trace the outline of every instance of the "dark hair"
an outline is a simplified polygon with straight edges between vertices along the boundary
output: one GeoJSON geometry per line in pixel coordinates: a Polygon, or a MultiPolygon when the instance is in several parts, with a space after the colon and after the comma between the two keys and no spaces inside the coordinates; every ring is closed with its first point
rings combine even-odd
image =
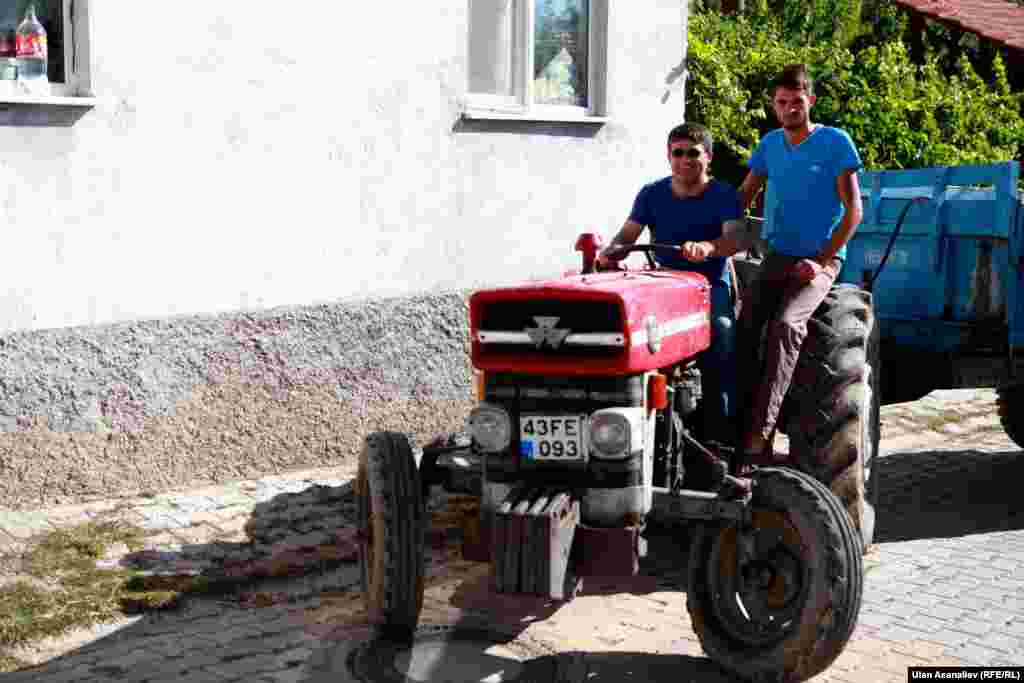
{"type": "Polygon", "coordinates": [[[788,64],[777,77],[772,80],[769,86],[769,95],[773,96],[778,88],[782,87],[787,89],[805,91],[808,96],[813,95],[813,82],[808,72],[807,64],[788,64]]]}
{"type": "Polygon", "coordinates": [[[709,131],[704,126],[694,123],[684,123],[673,128],[668,135],[668,145],[681,140],[688,140],[695,144],[700,144],[708,154],[712,154],[713,139],[709,131]]]}

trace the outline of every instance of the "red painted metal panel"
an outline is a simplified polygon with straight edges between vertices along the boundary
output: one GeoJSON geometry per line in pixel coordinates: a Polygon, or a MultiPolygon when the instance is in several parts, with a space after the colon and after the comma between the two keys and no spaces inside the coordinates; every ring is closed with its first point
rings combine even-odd
{"type": "Polygon", "coordinates": [[[540,282],[531,282],[475,292],[470,299],[470,316],[473,366],[484,371],[539,374],[581,375],[631,374],[673,365],[706,349],[710,343],[710,285],[703,275],[679,271],[657,270],[602,273],[572,276],[540,282]],[[525,302],[530,301],[562,301],[569,307],[578,302],[605,302],[618,307],[626,341],[620,353],[566,356],[528,345],[494,347],[489,344],[485,350],[477,337],[484,307],[497,302],[525,302]],[[660,348],[653,353],[643,339],[647,333],[646,317],[653,315],[664,332],[660,348]]]}

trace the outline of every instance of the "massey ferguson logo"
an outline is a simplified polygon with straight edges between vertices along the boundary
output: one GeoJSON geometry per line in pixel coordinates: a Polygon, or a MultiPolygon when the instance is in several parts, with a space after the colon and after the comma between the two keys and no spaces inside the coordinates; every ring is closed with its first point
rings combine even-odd
{"type": "Polygon", "coordinates": [[[538,316],[533,317],[538,326],[535,328],[526,327],[525,330],[530,339],[538,349],[547,344],[552,348],[558,349],[565,339],[570,333],[570,329],[559,329],[555,327],[559,319],[558,317],[538,316]]]}

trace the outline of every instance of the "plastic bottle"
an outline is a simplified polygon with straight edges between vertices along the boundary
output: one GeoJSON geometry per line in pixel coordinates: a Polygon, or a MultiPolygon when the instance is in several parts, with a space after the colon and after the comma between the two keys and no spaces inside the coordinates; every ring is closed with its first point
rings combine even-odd
{"type": "Polygon", "coordinates": [[[48,62],[47,33],[37,17],[34,5],[29,5],[26,15],[17,30],[16,42],[18,71],[17,76],[20,83],[30,92],[46,92],[48,88],[47,66],[48,62]]]}

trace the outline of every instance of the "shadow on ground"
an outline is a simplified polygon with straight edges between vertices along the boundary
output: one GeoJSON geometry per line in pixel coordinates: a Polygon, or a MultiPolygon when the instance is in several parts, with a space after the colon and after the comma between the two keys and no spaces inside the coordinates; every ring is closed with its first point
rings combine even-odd
{"type": "Polygon", "coordinates": [[[876,542],[883,543],[932,538],[943,538],[1002,531],[1024,529],[1024,497],[1020,493],[1020,483],[1024,478],[1024,454],[1019,450],[992,453],[973,450],[956,451],[924,451],[894,452],[880,458],[877,463],[880,484],[877,517],[876,542]]]}
{"type": "MultiPolygon", "coordinates": [[[[140,671],[140,654],[167,679],[200,679],[219,662],[229,671],[252,659],[268,667],[267,680],[317,680],[310,653],[325,657],[339,649],[338,637],[349,645],[374,638],[375,630],[368,625],[358,592],[359,568],[349,544],[355,503],[350,483],[337,487],[313,486],[301,491],[279,494],[257,505],[244,528],[250,540],[236,543],[217,542],[184,546],[179,549],[128,553],[120,563],[145,575],[170,561],[184,568],[176,576],[150,577],[154,589],[181,590],[177,608],[142,612],[137,620],[117,630],[96,631],[73,649],[40,665],[4,675],[4,681],[90,680],[97,683],[148,680],[140,671]],[[196,575],[193,568],[209,557],[222,558],[196,575]]],[[[433,533],[430,576],[437,581],[452,577],[453,590],[446,594],[434,591],[434,600],[456,617],[447,624],[454,629],[485,627],[513,638],[530,624],[552,618],[563,604],[494,595],[485,576],[486,565],[476,564],[477,573],[461,575],[446,565],[447,558],[457,556],[457,546],[446,533],[433,533]]],[[[551,680],[606,681],[730,680],[710,660],[690,656],[633,652],[569,652],[553,654],[550,645],[525,653],[532,670],[555,667],[573,677],[551,680]]],[[[628,580],[587,580],[580,595],[646,594],[657,591],[685,590],[686,531],[662,526],[650,529],[648,556],[641,561],[641,576],[628,580]]],[[[337,670],[327,680],[337,683],[348,680],[337,670]]],[[[252,680],[255,674],[240,674],[236,680],[252,680]]]]}
{"type": "MultiPolygon", "coordinates": [[[[137,621],[107,636],[99,635],[43,665],[4,675],[4,680],[41,682],[55,680],[136,681],[140,651],[160,664],[165,675],[184,679],[204,676],[203,662],[273,661],[279,680],[319,680],[310,653],[326,662],[353,644],[374,637],[358,597],[358,571],[351,532],[355,518],[355,501],[350,483],[342,486],[312,486],[300,491],[281,493],[257,505],[245,527],[247,542],[187,545],[158,556],[151,551],[126,555],[121,565],[145,572],[170,560],[182,563],[179,576],[194,582],[185,569],[217,557],[200,575],[202,591],[185,588],[179,609],[144,613],[137,621]]],[[[1017,490],[1024,477],[1024,453],[1018,450],[995,452],[961,450],[892,452],[878,460],[881,485],[877,541],[883,543],[1024,529],[1024,499],[1017,490]]],[[[436,610],[455,615],[451,621],[439,620],[449,627],[503,632],[512,640],[532,623],[555,618],[563,605],[496,596],[480,573],[461,575],[446,564],[455,551],[446,534],[432,534],[431,580],[450,579],[451,591],[433,593],[436,610]]],[[[729,681],[728,677],[709,659],[682,655],[601,651],[552,653],[549,645],[524,654],[533,667],[554,671],[566,681],[729,681]]],[[[642,575],[628,581],[590,579],[584,584],[582,595],[648,594],[657,591],[685,591],[688,537],[687,529],[653,524],[648,535],[649,553],[641,562],[642,575]]],[[[323,680],[345,681],[338,671],[323,680]]]]}

